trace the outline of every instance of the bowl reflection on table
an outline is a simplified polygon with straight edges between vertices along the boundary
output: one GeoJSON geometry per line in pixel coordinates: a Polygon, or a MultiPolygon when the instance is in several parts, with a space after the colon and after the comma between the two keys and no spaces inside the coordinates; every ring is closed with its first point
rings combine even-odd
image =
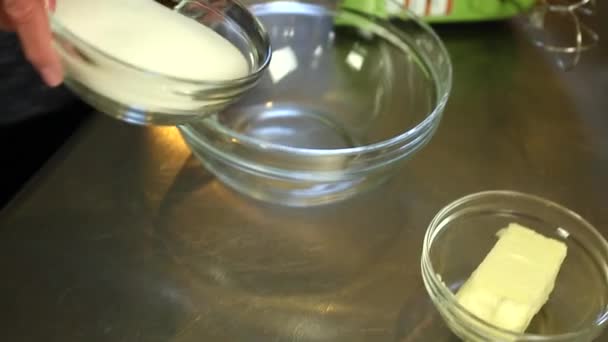
{"type": "Polygon", "coordinates": [[[189,270],[194,278],[213,285],[256,296],[288,296],[323,295],[343,290],[362,276],[366,276],[393,245],[405,227],[401,203],[397,202],[370,208],[368,202],[380,202],[383,197],[396,191],[385,185],[362,196],[329,206],[310,208],[286,208],[252,200],[231,191],[201,169],[196,159],[192,158],[185,164],[176,181],[169,189],[161,205],[154,235],[180,266],[189,270]]]}
{"type": "Polygon", "coordinates": [[[396,166],[419,150],[430,140],[439,124],[451,85],[451,63],[442,43],[430,28],[405,12],[397,19],[380,19],[345,9],[335,10],[333,1],[246,1],[249,7],[262,23],[269,34],[273,50],[273,60],[258,85],[234,104],[215,116],[181,127],[185,140],[207,168],[226,184],[239,191],[262,200],[293,206],[309,206],[341,200],[380,183],[393,173],[396,166]]]}
{"type": "MultiPolygon", "coordinates": [[[[218,336],[219,340],[272,340],[291,341],[295,336],[304,341],[345,341],[366,340],[363,336],[374,336],[378,331],[362,331],[361,324],[374,327],[393,323],[394,313],[370,302],[382,302],[386,294],[375,291],[379,282],[385,282],[382,272],[410,225],[407,213],[412,209],[400,201],[370,207],[369,203],[380,203],[387,196],[403,196],[404,188],[396,179],[361,196],[327,206],[308,208],[287,208],[253,200],[229,189],[200,167],[199,161],[193,157],[185,163],[164,195],[149,233],[154,243],[150,245],[150,250],[169,258],[173,264],[172,271],[189,289],[188,296],[204,317],[201,321],[211,321],[215,324],[194,324],[187,329],[192,341],[203,336],[218,336]]],[[[416,277],[415,265],[411,265],[411,274],[416,277]]]]}

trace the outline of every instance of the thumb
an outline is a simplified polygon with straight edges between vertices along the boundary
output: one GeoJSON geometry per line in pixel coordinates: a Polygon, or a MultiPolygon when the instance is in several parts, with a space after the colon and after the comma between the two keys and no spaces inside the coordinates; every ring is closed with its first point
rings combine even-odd
{"type": "Polygon", "coordinates": [[[52,36],[50,30],[46,9],[46,5],[40,0],[2,0],[3,9],[18,35],[26,57],[38,71],[46,83],[50,86],[57,86],[63,81],[63,73],[59,59],[56,53],[52,47],[52,36]]]}

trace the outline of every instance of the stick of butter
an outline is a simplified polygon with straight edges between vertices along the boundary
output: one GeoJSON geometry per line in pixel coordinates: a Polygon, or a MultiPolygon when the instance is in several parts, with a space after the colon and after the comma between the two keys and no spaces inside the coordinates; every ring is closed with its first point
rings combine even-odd
{"type": "Polygon", "coordinates": [[[556,278],[567,253],[567,247],[563,242],[546,237],[518,224],[512,223],[508,227],[498,232],[499,240],[467,281],[459,290],[456,296],[459,303],[477,317],[495,326],[514,332],[524,333],[533,318],[547,301],[553,289],[556,278]]]}

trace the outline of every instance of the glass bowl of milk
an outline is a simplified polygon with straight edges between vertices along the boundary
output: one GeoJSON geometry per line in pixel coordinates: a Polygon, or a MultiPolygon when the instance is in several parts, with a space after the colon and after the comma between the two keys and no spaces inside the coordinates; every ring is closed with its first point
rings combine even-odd
{"type": "Polygon", "coordinates": [[[339,201],[376,186],[388,178],[431,140],[440,122],[451,88],[452,72],[450,58],[442,42],[430,27],[392,1],[377,2],[378,13],[336,6],[340,2],[317,0],[281,1],[247,0],[245,4],[262,23],[269,34],[273,51],[272,61],[257,86],[219,114],[180,126],[182,133],[193,152],[211,172],[233,189],[260,200],[288,206],[313,206],[339,201]]]}
{"type": "Polygon", "coordinates": [[[422,276],[429,295],[450,329],[465,341],[592,341],[600,336],[608,319],[608,243],[596,229],[579,215],[564,207],[546,199],[527,194],[508,191],[490,191],[470,195],[451,203],[437,214],[429,226],[424,241],[422,259],[422,276]]]}
{"type": "Polygon", "coordinates": [[[268,37],[261,25],[244,6],[232,1],[204,1],[200,0],[164,1],[168,6],[152,0],[58,0],[56,10],[51,16],[51,24],[54,35],[54,44],[62,60],[66,73],[66,85],[100,111],[126,121],[138,124],[161,124],[174,125],[216,112],[235,100],[244,92],[253,87],[269,63],[272,54],[268,37]]]}

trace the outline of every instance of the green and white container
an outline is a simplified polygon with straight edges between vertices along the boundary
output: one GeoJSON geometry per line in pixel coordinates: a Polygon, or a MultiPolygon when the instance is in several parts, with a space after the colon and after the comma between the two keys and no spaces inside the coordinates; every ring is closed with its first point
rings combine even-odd
{"type": "Polygon", "coordinates": [[[397,13],[404,8],[408,9],[412,12],[430,22],[453,22],[484,21],[505,19],[527,11],[531,9],[536,3],[536,0],[344,0],[341,6],[382,17],[390,16],[393,13],[397,13]]]}

